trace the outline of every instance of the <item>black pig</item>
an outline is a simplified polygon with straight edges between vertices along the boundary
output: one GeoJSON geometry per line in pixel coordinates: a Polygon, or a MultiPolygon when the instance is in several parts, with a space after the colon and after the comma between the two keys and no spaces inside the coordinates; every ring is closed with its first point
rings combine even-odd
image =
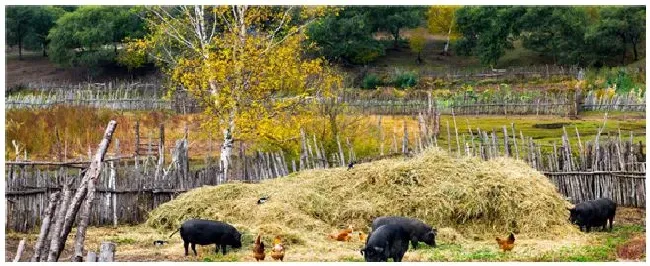
{"type": "MultiPolygon", "coordinates": [[[[197,219],[192,219],[183,223],[181,227],[177,230],[184,242],[185,256],[188,256],[188,246],[190,243],[195,256],[197,255],[195,248],[196,244],[203,245],[216,244],[215,252],[218,252],[220,247],[221,247],[223,255],[226,255],[226,245],[231,245],[232,248],[241,248],[241,234],[232,226],[223,222],[197,219]]],[[[170,237],[176,233],[175,231],[170,237]]]]}
{"type": "Polygon", "coordinates": [[[609,220],[609,230],[611,231],[613,227],[613,222],[616,212],[617,204],[608,198],[600,198],[600,199],[578,203],[574,208],[569,208],[570,214],[569,220],[574,224],[579,226],[581,230],[584,226],[587,232],[589,232],[591,227],[596,227],[601,226],[605,229],[609,220]]]}
{"type": "Polygon", "coordinates": [[[361,251],[362,256],[363,254],[365,262],[387,262],[389,258],[392,258],[394,262],[400,262],[408,248],[410,238],[408,232],[406,232],[402,226],[391,224],[386,225],[382,225],[371,233],[368,238],[365,246],[361,251]]]}
{"type": "Polygon", "coordinates": [[[392,224],[403,226],[402,227],[406,230],[410,237],[411,243],[413,248],[417,250],[418,243],[423,242],[433,247],[437,246],[436,245],[435,238],[437,233],[436,229],[430,226],[425,224],[421,221],[417,219],[404,217],[390,216],[382,216],[374,219],[372,223],[372,231],[383,225],[392,224]]]}

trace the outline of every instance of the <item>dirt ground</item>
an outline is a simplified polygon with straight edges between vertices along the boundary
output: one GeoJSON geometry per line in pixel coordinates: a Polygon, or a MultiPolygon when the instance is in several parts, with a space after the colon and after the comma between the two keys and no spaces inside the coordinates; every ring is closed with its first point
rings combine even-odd
{"type": "Polygon", "coordinates": [[[104,82],[116,80],[132,79],[135,77],[146,77],[154,74],[156,70],[145,68],[130,73],[125,69],[118,67],[103,67],[102,71],[91,76],[88,68],[82,67],[67,67],[59,66],[49,61],[48,57],[43,57],[41,52],[23,51],[23,60],[18,59],[17,51],[12,51],[8,48],[6,52],[5,77],[5,89],[21,84],[44,82],[66,83],[91,82],[104,82]]]}
{"type": "MultiPolygon", "coordinates": [[[[178,234],[168,239],[168,236],[143,225],[136,226],[124,226],[116,228],[104,227],[90,227],[87,233],[86,245],[88,249],[97,251],[102,240],[117,243],[116,261],[255,261],[249,247],[250,243],[244,243],[244,248],[230,252],[225,256],[214,254],[214,246],[197,246],[198,256],[183,256],[183,244],[178,234]],[[164,246],[153,246],[154,240],[169,240],[164,246]]],[[[576,237],[557,240],[517,239],[517,248],[508,254],[500,254],[496,245],[491,241],[466,241],[462,243],[446,243],[442,241],[438,241],[437,253],[432,257],[432,248],[427,248],[407,251],[404,261],[455,260],[459,255],[478,256],[469,260],[488,261],[493,259],[521,261],[534,261],[550,251],[563,250],[579,245],[589,245],[599,233],[597,232],[576,237]],[[481,257],[481,254],[496,254],[497,258],[489,257],[481,257]]],[[[287,246],[285,257],[286,261],[363,261],[359,251],[363,244],[359,240],[347,243],[333,242],[326,244],[313,245],[287,246]]],[[[10,261],[14,258],[18,243],[23,237],[27,237],[27,246],[20,261],[28,261],[33,253],[32,248],[37,237],[36,233],[30,234],[8,233],[5,240],[5,261],[10,261]]],[[[632,225],[641,225],[645,227],[645,209],[620,208],[617,212],[615,226],[632,225]]],[[[616,253],[626,257],[618,260],[635,259],[640,258],[639,251],[641,247],[645,257],[645,236],[637,234],[626,245],[620,246],[616,253]]],[[[72,254],[71,250],[75,231],[73,229],[66,244],[66,248],[61,257],[60,261],[69,261],[72,254]]]]}

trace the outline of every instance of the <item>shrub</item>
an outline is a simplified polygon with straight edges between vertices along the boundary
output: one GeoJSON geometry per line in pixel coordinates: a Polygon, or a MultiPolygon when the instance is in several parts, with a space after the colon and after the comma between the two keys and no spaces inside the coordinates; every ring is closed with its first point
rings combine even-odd
{"type": "Polygon", "coordinates": [[[418,77],[416,73],[414,72],[398,72],[394,78],[393,83],[395,87],[404,89],[405,88],[410,88],[415,86],[418,82],[418,77]]]}
{"type": "Polygon", "coordinates": [[[381,82],[379,78],[376,74],[371,73],[367,75],[363,78],[363,80],[361,86],[364,89],[376,89],[379,84],[380,86],[381,82]]]}

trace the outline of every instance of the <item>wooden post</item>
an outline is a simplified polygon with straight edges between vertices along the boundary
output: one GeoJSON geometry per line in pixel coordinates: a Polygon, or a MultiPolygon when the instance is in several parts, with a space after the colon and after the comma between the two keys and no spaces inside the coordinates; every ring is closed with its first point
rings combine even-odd
{"type": "Polygon", "coordinates": [[[66,212],[63,230],[58,240],[60,244],[57,249],[49,251],[51,256],[54,251],[54,256],[48,257],[48,261],[58,261],[61,252],[64,248],[67,237],[71,229],[74,219],[85,197],[84,206],[80,215],[80,220],[77,226],[77,233],[75,247],[75,255],[72,259],[76,261],[77,253],[81,253],[83,248],[83,242],[85,238],[85,233],[88,223],[91,205],[94,199],[95,187],[95,183],[101,172],[102,164],[106,152],[112,138],[113,133],[117,124],[115,121],[110,121],[107,127],[102,140],[99,145],[98,149],[89,168],[81,181],[79,186],[71,203],[66,212]]]}
{"type": "Polygon", "coordinates": [[[508,137],[507,128],[504,124],[503,126],[504,140],[504,156],[510,156],[512,155],[510,150],[509,147],[508,137]]]}
{"type": "Polygon", "coordinates": [[[379,115],[378,122],[379,137],[380,147],[380,156],[383,156],[384,154],[384,132],[381,124],[382,118],[382,117],[383,116],[379,115]]]}
{"type": "Polygon", "coordinates": [[[449,121],[447,119],[446,123],[447,127],[447,139],[448,153],[451,154],[451,138],[449,125],[449,121]]]}
{"type": "Polygon", "coordinates": [[[402,152],[403,154],[407,154],[409,153],[408,140],[408,132],[406,120],[404,120],[403,123],[403,131],[404,131],[403,135],[402,148],[402,152]]]}
{"type": "Polygon", "coordinates": [[[102,242],[100,248],[99,262],[113,262],[114,260],[115,253],[116,249],[116,245],[114,243],[108,242],[102,242]]]}
{"type": "Polygon", "coordinates": [[[511,123],[512,133],[513,144],[514,144],[516,160],[519,160],[519,151],[517,145],[517,139],[514,123],[511,123]]]}
{"type": "Polygon", "coordinates": [[[66,176],[63,187],[63,195],[60,200],[57,210],[54,225],[49,234],[52,236],[50,242],[50,247],[48,253],[48,262],[54,262],[58,260],[59,250],[62,249],[60,240],[64,230],[65,217],[72,197],[71,187],[74,182],[74,178],[72,177],[66,176]]]}
{"type": "Polygon", "coordinates": [[[452,106],[451,112],[452,110],[452,116],[455,130],[455,134],[457,146],[457,154],[460,155],[461,151],[459,141],[458,134],[457,123],[456,125],[455,115],[453,107],[452,106]]]}
{"type": "Polygon", "coordinates": [[[87,255],[86,263],[87,262],[97,262],[97,254],[95,252],[91,251],[89,251],[87,255]]]}
{"type": "Polygon", "coordinates": [[[138,159],[139,155],[140,138],[139,135],[139,120],[136,120],[135,129],[135,153],[134,151],[135,159],[135,169],[137,170],[139,167],[138,159]]]}
{"type": "Polygon", "coordinates": [[[32,262],[41,262],[41,255],[43,251],[44,244],[49,233],[51,222],[54,220],[52,219],[55,215],[55,212],[59,198],[60,192],[56,192],[51,194],[48,206],[44,215],[41,225],[40,232],[38,238],[34,247],[34,251],[33,255],[31,259],[32,262]]]}
{"type": "Polygon", "coordinates": [[[396,134],[396,128],[394,128],[393,133],[393,141],[392,145],[393,153],[397,153],[398,151],[397,147],[396,134]]]}
{"type": "MultiPolygon", "coordinates": [[[[300,149],[299,170],[303,170],[308,169],[307,160],[307,154],[306,139],[305,134],[303,129],[301,127],[300,132],[301,144],[300,149]]],[[[338,135],[337,137],[337,142],[338,140],[338,135]]]]}
{"type": "Polygon", "coordinates": [[[599,139],[603,129],[605,128],[606,123],[608,114],[606,112],[604,116],[603,126],[599,128],[594,143],[594,158],[592,166],[592,171],[597,171],[598,169],[598,162],[600,158],[600,151],[599,153],[600,148],[600,144],[599,139]]]}
{"type": "Polygon", "coordinates": [[[13,261],[14,262],[19,262],[19,261],[21,257],[25,247],[26,237],[24,237],[19,243],[17,250],[16,256],[15,257],[13,261]]]}

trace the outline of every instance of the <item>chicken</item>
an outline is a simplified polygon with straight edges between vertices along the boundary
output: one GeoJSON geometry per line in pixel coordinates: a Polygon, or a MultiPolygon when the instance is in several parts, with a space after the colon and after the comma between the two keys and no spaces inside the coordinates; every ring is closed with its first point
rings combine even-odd
{"type": "Polygon", "coordinates": [[[271,256],[274,260],[278,260],[283,261],[285,250],[281,240],[280,236],[276,236],[274,239],[273,244],[274,245],[271,252],[271,256]]]}
{"type": "Polygon", "coordinates": [[[337,234],[331,234],[330,233],[329,238],[337,241],[350,241],[351,239],[350,233],[351,235],[353,231],[353,230],[351,227],[343,230],[342,230],[337,234]]]}
{"type": "Polygon", "coordinates": [[[367,238],[367,235],[362,232],[359,232],[359,238],[360,242],[365,242],[367,238]]]}
{"type": "Polygon", "coordinates": [[[265,250],[264,243],[260,240],[261,236],[259,234],[254,244],[253,251],[253,255],[256,260],[257,261],[264,260],[265,256],[265,250]]]}
{"type": "Polygon", "coordinates": [[[506,251],[511,251],[514,247],[515,237],[513,233],[510,233],[510,234],[507,239],[503,240],[498,237],[496,237],[496,240],[498,244],[500,249],[501,249],[505,252],[506,251]]]}

